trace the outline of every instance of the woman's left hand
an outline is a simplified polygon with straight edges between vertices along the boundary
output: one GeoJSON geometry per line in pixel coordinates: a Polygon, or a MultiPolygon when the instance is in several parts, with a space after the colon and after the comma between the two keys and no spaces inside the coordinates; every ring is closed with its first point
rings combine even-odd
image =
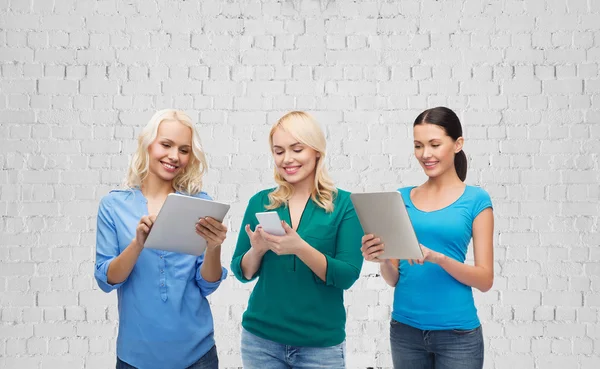
{"type": "Polygon", "coordinates": [[[284,221],[282,221],[282,226],[286,233],[284,236],[277,236],[268,233],[261,228],[259,230],[260,234],[269,246],[269,249],[278,255],[284,255],[297,254],[299,250],[306,242],[299,236],[297,232],[293,229],[284,221]]]}
{"type": "Polygon", "coordinates": [[[410,265],[416,264],[423,265],[426,261],[438,264],[444,260],[447,256],[441,253],[432,250],[422,245],[420,245],[423,255],[423,257],[419,259],[409,259],[408,261],[410,265]]]}
{"type": "Polygon", "coordinates": [[[203,237],[207,242],[207,249],[212,250],[219,246],[223,243],[226,238],[227,230],[228,230],[226,226],[213,218],[209,217],[205,217],[200,219],[196,224],[196,233],[203,237]]]}

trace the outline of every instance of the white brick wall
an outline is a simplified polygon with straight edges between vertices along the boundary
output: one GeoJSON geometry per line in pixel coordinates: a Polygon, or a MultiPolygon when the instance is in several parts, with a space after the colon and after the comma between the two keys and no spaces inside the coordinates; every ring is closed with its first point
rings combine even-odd
{"type": "MultiPolygon", "coordinates": [[[[475,295],[486,338],[486,368],[503,369],[600,369],[600,237],[598,232],[600,127],[600,0],[385,0],[363,1],[339,0],[0,0],[0,368],[114,368],[117,321],[116,295],[100,293],[93,280],[95,217],[99,198],[121,182],[136,135],[155,110],[167,107],[186,109],[199,124],[211,167],[205,189],[218,200],[232,202],[229,237],[224,248],[224,263],[229,263],[246,201],[255,191],[273,184],[266,138],[270,124],[289,109],[313,111],[328,133],[330,169],[339,186],[352,191],[387,190],[423,181],[423,175],[411,155],[411,121],[425,108],[446,104],[461,114],[465,128],[465,150],[471,160],[467,183],[484,186],[494,198],[496,219],[496,280],[491,292],[475,295]]],[[[346,295],[349,314],[347,347],[349,368],[391,368],[388,327],[393,292],[375,275],[377,266],[365,263],[361,278],[346,295]]],[[[252,285],[241,285],[231,276],[211,298],[222,368],[240,368],[239,343],[240,319],[252,285]]]]}

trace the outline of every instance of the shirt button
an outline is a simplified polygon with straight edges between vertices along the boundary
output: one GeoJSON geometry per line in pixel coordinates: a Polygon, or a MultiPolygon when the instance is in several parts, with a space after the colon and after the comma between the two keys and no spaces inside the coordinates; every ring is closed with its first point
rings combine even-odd
{"type": "Polygon", "coordinates": [[[161,269],[160,272],[162,275],[164,272],[164,270],[161,269]]]}
{"type": "Polygon", "coordinates": [[[163,259],[163,257],[164,256],[160,255],[160,258],[163,259]]]}
{"type": "Polygon", "coordinates": [[[164,285],[164,283],[161,283],[161,287],[165,286],[164,285]]]}

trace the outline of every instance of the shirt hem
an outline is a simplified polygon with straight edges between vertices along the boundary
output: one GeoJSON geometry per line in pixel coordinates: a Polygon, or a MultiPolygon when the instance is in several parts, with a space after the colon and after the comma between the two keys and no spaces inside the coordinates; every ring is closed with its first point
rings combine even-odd
{"type": "Polygon", "coordinates": [[[474,329],[480,326],[481,324],[478,318],[467,323],[455,324],[450,323],[434,324],[422,324],[414,320],[408,318],[396,313],[392,313],[392,319],[396,321],[410,326],[422,330],[441,330],[462,329],[467,330],[474,329]]]}

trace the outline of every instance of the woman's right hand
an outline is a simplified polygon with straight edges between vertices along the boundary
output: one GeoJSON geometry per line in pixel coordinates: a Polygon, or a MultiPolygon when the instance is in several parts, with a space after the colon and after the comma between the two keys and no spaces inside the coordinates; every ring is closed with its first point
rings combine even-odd
{"type": "Polygon", "coordinates": [[[155,221],[156,217],[155,215],[149,215],[147,216],[143,216],[140,220],[136,228],[136,232],[135,241],[139,247],[143,247],[145,242],[152,227],[155,221]]]}
{"type": "Polygon", "coordinates": [[[384,251],[385,246],[378,237],[372,234],[367,234],[362,237],[362,242],[361,251],[363,256],[365,260],[374,262],[378,263],[382,263],[386,261],[385,259],[380,259],[378,258],[384,251]]]}
{"type": "Polygon", "coordinates": [[[261,253],[262,254],[266,253],[269,249],[268,243],[262,236],[259,231],[260,224],[257,226],[254,232],[250,230],[250,225],[246,224],[245,230],[249,237],[252,248],[261,253]]]}

